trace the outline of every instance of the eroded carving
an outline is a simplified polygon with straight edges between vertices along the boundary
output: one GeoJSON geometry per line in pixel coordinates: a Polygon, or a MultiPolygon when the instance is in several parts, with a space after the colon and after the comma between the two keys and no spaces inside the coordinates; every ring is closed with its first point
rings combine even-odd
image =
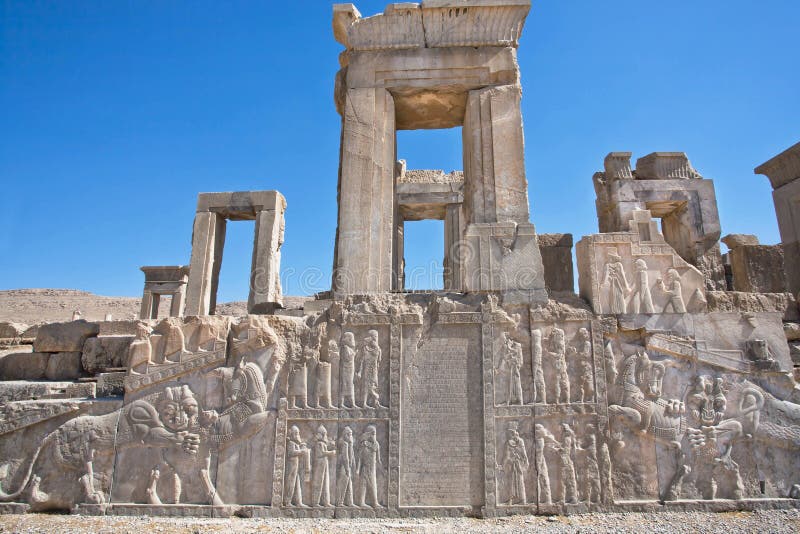
{"type": "Polygon", "coordinates": [[[516,423],[510,422],[506,431],[506,440],[503,451],[502,463],[498,466],[498,470],[504,473],[508,499],[507,505],[520,504],[527,504],[527,497],[525,485],[525,477],[529,467],[529,462],[524,440],[520,436],[518,432],[516,423]]]}
{"type": "Polygon", "coordinates": [[[508,333],[503,333],[503,354],[499,365],[495,372],[502,372],[507,375],[507,388],[505,405],[523,405],[523,400],[522,385],[520,373],[523,364],[522,347],[520,343],[511,338],[508,333]]]}
{"type": "Polygon", "coordinates": [[[382,353],[379,345],[378,334],[377,330],[370,330],[367,335],[359,351],[359,368],[356,376],[360,381],[361,389],[360,406],[365,408],[369,407],[376,408],[385,408],[380,402],[379,381],[379,371],[382,353]]]}
{"type": "Polygon", "coordinates": [[[359,440],[356,458],[356,473],[359,483],[358,502],[358,506],[363,507],[381,508],[381,504],[378,495],[377,475],[379,467],[384,467],[381,460],[380,445],[377,440],[377,431],[375,425],[369,425],[361,436],[359,440]]]}

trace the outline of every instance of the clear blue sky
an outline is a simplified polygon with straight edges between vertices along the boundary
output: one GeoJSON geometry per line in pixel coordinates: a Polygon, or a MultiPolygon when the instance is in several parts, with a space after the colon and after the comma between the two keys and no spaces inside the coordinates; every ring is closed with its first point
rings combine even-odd
{"type": "MultiPolygon", "coordinates": [[[[140,295],[143,279],[139,265],[187,264],[197,192],[278,188],[289,200],[283,266],[287,295],[302,292],[298,273],[307,272],[303,287],[328,288],[336,223],[336,188],[340,123],[333,104],[333,83],[341,47],[332,37],[329,1],[23,1],[5,0],[0,3],[0,239],[0,289],[31,287],[77,288],[108,295],[140,295]]],[[[723,233],[756,233],[764,244],[780,241],[767,178],[753,174],[754,167],[800,140],[799,2],[795,0],[673,0],[664,3],[635,0],[535,0],[519,48],[532,220],[540,232],[570,232],[579,237],[597,230],[591,177],[609,151],[633,151],[635,159],[653,151],[685,151],[703,176],[715,180],[723,233]]],[[[413,168],[462,168],[459,130],[400,132],[399,155],[413,168]]],[[[246,299],[252,236],[251,223],[230,223],[219,300],[246,299]]],[[[408,229],[407,266],[441,257],[441,235],[424,225],[408,229]]],[[[356,3],[364,16],[382,12],[385,2],[370,0],[356,3]]]]}

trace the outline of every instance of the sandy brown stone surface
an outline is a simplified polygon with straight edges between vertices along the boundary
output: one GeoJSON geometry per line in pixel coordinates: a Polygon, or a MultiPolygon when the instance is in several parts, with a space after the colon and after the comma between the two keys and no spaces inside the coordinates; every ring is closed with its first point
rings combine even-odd
{"type": "Polygon", "coordinates": [[[726,533],[750,532],[793,533],[800,531],[800,510],[776,510],[763,512],[707,513],[637,513],[591,514],[567,517],[520,516],[484,520],[463,518],[449,519],[384,519],[380,520],[358,519],[222,519],[130,517],[112,516],[104,517],[33,514],[0,516],[0,532],[39,533],[63,532],[68,533],[96,532],[113,534],[148,532],[194,533],[241,532],[341,533],[350,532],[392,533],[541,532],[642,532],[659,533],[673,532],[726,533]]]}

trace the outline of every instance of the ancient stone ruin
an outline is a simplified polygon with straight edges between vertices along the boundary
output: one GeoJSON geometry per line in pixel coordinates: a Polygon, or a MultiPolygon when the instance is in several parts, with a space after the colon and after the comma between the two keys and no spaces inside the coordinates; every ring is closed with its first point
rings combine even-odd
{"type": "Polygon", "coordinates": [[[0,361],[0,512],[67,510],[83,514],[218,515],[318,517],[544,514],[636,510],[739,510],[797,507],[800,500],[800,394],[794,364],[800,364],[800,278],[800,143],[755,169],[771,179],[783,244],[765,247],[751,236],[726,235],[727,255],[720,254],[721,229],[712,179],[703,178],[682,152],[654,152],[631,163],[631,153],[611,152],[594,178],[600,233],[581,237],[576,244],[579,295],[574,293],[571,234],[537,235],[530,218],[525,171],[517,48],[530,0],[425,0],[388,6],[382,14],[364,18],[351,3],[333,6],[333,35],[344,46],[334,94],[342,122],[338,226],[331,291],[308,298],[301,308],[285,309],[279,279],[286,201],[277,191],[200,193],[193,228],[191,258],[175,258],[187,265],[146,267],[140,320],[0,325],[0,341],[9,346],[0,361]],[[217,283],[227,220],[256,220],[248,316],[215,315],[217,283]],[[445,291],[404,291],[403,221],[445,220],[445,291]],[[452,173],[408,169],[395,153],[396,130],[463,126],[464,170],[452,173]],[[172,298],[168,316],[158,316],[160,298],[172,298]]]}

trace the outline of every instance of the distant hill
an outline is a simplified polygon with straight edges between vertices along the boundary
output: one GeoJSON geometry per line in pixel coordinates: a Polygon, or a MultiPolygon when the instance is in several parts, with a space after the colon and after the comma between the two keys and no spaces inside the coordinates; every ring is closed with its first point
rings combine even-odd
{"type": "MultiPolygon", "coordinates": [[[[82,318],[94,321],[103,320],[108,313],[116,320],[126,320],[138,318],[141,302],[141,297],[114,297],[97,295],[85,291],[69,289],[17,289],[0,291],[0,321],[20,322],[30,325],[47,322],[71,321],[74,311],[80,310],[82,318]]],[[[246,302],[237,301],[218,304],[216,313],[237,316],[246,315],[246,302]]],[[[286,296],[284,304],[288,308],[300,308],[307,297],[286,296]]],[[[169,299],[162,299],[159,316],[168,316],[169,299]]]]}

